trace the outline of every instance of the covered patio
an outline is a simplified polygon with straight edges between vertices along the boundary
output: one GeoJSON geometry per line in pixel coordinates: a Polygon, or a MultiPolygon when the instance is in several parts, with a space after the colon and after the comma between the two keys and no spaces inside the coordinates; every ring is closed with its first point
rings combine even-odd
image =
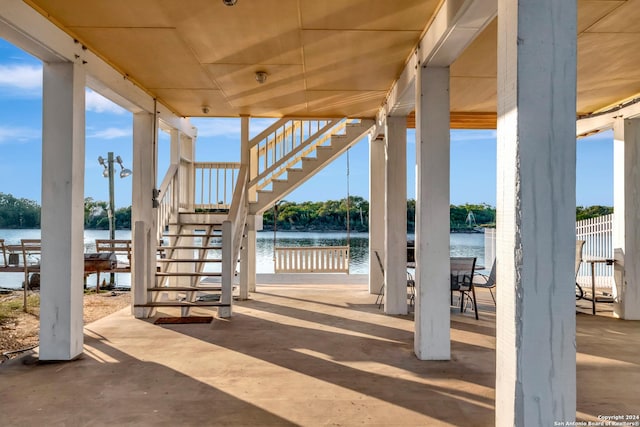
{"type": "MultiPolygon", "coordinates": [[[[0,387],[3,425],[262,425],[397,425],[412,426],[464,425],[483,426],[494,425],[495,373],[495,310],[487,290],[479,291],[480,322],[469,312],[462,314],[451,308],[452,361],[424,364],[413,355],[413,316],[387,316],[374,304],[375,296],[369,294],[366,285],[319,284],[313,285],[271,285],[259,285],[251,300],[238,302],[233,321],[215,319],[212,325],[154,325],[152,320],[135,320],[126,309],[85,327],[85,354],[80,360],[64,364],[37,364],[35,355],[3,365],[0,387]]],[[[637,414],[636,396],[640,393],[640,356],[636,350],[640,344],[640,330],[632,323],[615,319],[604,313],[597,316],[577,314],[577,420],[598,421],[598,415],[637,414]]],[[[199,309],[198,314],[211,314],[209,310],[199,309]]]]}
{"type": "Polygon", "coordinates": [[[155,1],[5,0],[0,3],[0,36],[43,60],[42,275],[52,279],[42,292],[40,361],[83,360],[65,365],[3,368],[3,395],[17,409],[29,401],[45,415],[67,416],[83,400],[87,422],[111,416],[146,424],[148,416],[162,423],[253,416],[267,423],[302,423],[312,419],[318,401],[333,411],[336,422],[353,419],[379,424],[401,420],[403,424],[550,425],[589,416],[633,414],[627,398],[638,363],[628,352],[640,314],[640,228],[636,219],[640,208],[640,111],[639,0],[602,1],[510,0],[365,0],[155,1]],[[361,138],[369,139],[370,256],[380,254],[382,268],[372,261],[367,288],[256,288],[255,243],[262,213],[361,138]],[[124,107],[133,114],[132,310],[88,327],[85,348],[82,319],[84,157],[86,86],[124,107]],[[497,327],[486,316],[478,324],[450,311],[449,298],[451,135],[452,128],[497,129],[497,327]],[[605,129],[614,129],[614,204],[613,245],[617,270],[614,315],[626,321],[575,316],[574,286],[576,138],[605,129]],[[214,177],[221,166],[195,162],[197,132],[188,117],[237,117],[241,124],[239,162],[234,163],[228,200],[210,197],[223,212],[194,200],[198,169],[214,177]],[[220,279],[206,290],[220,293],[219,301],[202,303],[218,307],[215,327],[157,327],[145,320],[170,305],[190,310],[203,277],[220,279]],[[407,127],[416,127],[415,320],[406,315],[407,127]],[[170,134],[170,165],[162,179],[157,169],[159,128],[170,134]],[[268,117],[276,122],[252,138],[251,119],[268,117]],[[169,235],[171,256],[159,261],[156,255],[160,240],[169,235]],[[372,305],[385,272],[383,312],[372,305]],[[159,301],[159,293],[186,292],[184,301],[159,301]],[[204,271],[208,251],[216,251],[217,272],[204,271]],[[193,248],[194,232],[206,226],[202,247],[193,248]],[[232,297],[236,271],[242,300],[236,304],[232,297]],[[200,257],[182,257],[197,248],[200,257]]]}

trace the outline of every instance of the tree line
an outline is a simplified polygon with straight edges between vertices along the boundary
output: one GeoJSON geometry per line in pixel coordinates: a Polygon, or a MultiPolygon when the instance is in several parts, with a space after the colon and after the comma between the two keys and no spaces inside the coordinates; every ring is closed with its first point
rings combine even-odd
{"type": "MultiPolygon", "coordinates": [[[[0,193],[0,228],[9,229],[36,229],[40,228],[41,213],[41,206],[35,201],[23,198],[17,198],[10,194],[0,193]]],[[[86,229],[109,229],[108,212],[108,202],[100,201],[96,201],[91,198],[84,199],[84,224],[86,229]]],[[[131,225],[131,206],[122,208],[116,210],[115,215],[117,229],[130,229],[131,225]]]]}
{"type": "MultiPolygon", "coordinates": [[[[282,201],[264,213],[263,224],[265,230],[274,230],[274,212],[277,212],[277,229],[293,231],[347,231],[347,207],[349,211],[349,227],[351,231],[367,232],[369,221],[369,202],[360,196],[350,196],[348,205],[346,199],[299,203],[282,201]]],[[[21,228],[40,228],[40,206],[34,201],[22,198],[18,199],[10,194],[0,193],[0,228],[16,229],[21,228]]],[[[487,204],[450,205],[450,223],[451,231],[472,231],[478,227],[495,227],[495,208],[487,204]]],[[[108,229],[108,203],[104,201],[97,201],[89,197],[84,200],[84,224],[86,229],[108,229]]],[[[613,213],[613,208],[604,206],[576,207],[576,221],[613,213]]],[[[131,229],[131,206],[117,209],[115,213],[116,229],[131,229]]],[[[410,198],[407,202],[407,228],[410,233],[415,230],[416,201],[410,198]]]]}
{"type": "MultiPolygon", "coordinates": [[[[290,231],[347,231],[347,207],[350,231],[367,232],[369,223],[369,202],[359,196],[350,196],[348,206],[346,198],[319,202],[305,202],[299,203],[284,201],[279,202],[275,207],[265,212],[263,216],[263,229],[272,231],[274,227],[274,214],[278,215],[276,229],[290,231]]],[[[463,205],[450,207],[451,231],[472,231],[480,226],[492,226],[495,222],[495,208],[485,204],[467,204],[463,205]],[[472,221],[468,220],[471,216],[472,221]]],[[[410,198],[407,202],[407,229],[410,233],[415,230],[416,201],[410,198]]]]}

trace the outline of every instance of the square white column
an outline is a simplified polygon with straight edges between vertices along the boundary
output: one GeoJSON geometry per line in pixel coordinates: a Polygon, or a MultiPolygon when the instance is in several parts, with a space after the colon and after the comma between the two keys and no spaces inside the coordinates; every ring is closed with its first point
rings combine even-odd
{"type": "Polygon", "coordinates": [[[157,210],[153,205],[153,194],[155,187],[156,161],[157,149],[154,121],[154,115],[146,112],[133,114],[133,187],[132,194],[133,254],[131,263],[132,269],[132,312],[138,318],[145,318],[154,314],[152,309],[140,307],[135,307],[135,304],[142,304],[147,302],[147,288],[155,286],[157,238],[157,210]]]}
{"type": "Polygon", "coordinates": [[[40,343],[39,360],[71,360],[83,352],[84,212],[85,132],[85,73],[81,66],[71,63],[43,63],[43,129],[42,152],[41,270],[42,282],[40,309],[40,343]]]}
{"type": "Polygon", "coordinates": [[[249,292],[255,292],[256,284],[256,215],[247,215],[247,224],[246,235],[244,238],[242,243],[240,263],[240,300],[246,300],[249,296],[249,292]]]}
{"type": "Polygon", "coordinates": [[[369,136],[369,290],[370,294],[377,294],[381,290],[384,283],[384,276],[379,263],[384,263],[385,257],[385,222],[384,218],[385,194],[384,190],[385,186],[385,145],[383,139],[371,139],[369,136]]]}
{"type": "Polygon", "coordinates": [[[616,272],[622,273],[614,275],[616,280],[614,292],[617,301],[614,305],[614,316],[629,320],[640,320],[640,265],[637,261],[640,254],[640,226],[638,222],[638,214],[640,210],[640,196],[637,191],[640,186],[640,171],[638,167],[640,163],[640,119],[624,120],[619,118],[614,125],[614,209],[613,232],[613,247],[616,259],[616,272]]]}
{"type": "Polygon", "coordinates": [[[406,145],[406,117],[387,117],[386,121],[385,138],[385,254],[384,262],[385,272],[385,287],[384,310],[386,314],[407,314],[407,278],[406,274],[407,230],[407,202],[406,145]]]}
{"type": "Polygon", "coordinates": [[[549,0],[498,0],[498,79],[497,210],[497,261],[496,400],[496,426],[548,425],[576,420],[576,405],[575,297],[574,293],[576,144],[575,133],[576,107],[576,2],[549,0]]]}
{"type": "Polygon", "coordinates": [[[450,148],[449,67],[420,67],[416,80],[416,243],[416,284],[414,352],[420,360],[450,360],[450,213],[450,148]]]}

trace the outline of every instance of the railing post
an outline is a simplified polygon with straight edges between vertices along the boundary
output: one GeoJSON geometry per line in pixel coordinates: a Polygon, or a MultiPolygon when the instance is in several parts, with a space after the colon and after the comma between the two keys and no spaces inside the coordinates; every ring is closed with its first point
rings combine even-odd
{"type": "Polygon", "coordinates": [[[223,222],[222,227],[222,272],[221,281],[222,293],[220,303],[226,305],[218,308],[218,316],[222,318],[229,318],[232,314],[232,299],[233,281],[235,269],[235,261],[237,254],[234,253],[233,246],[233,231],[232,222],[228,220],[223,222]]]}

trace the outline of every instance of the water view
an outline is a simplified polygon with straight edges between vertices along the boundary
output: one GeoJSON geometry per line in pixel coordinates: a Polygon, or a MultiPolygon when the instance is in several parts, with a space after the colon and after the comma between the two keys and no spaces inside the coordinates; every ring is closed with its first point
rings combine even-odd
{"type": "MultiPolygon", "coordinates": [[[[347,244],[347,236],[345,232],[330,232],[326,233],[308,232],[280,232],[276,234],[276,246],[339,246],[347,244]]],[[[451,250],[451,256],[476,256],[478,265],[484,265],[484,235],[480,233],[452,233],[450,242],[451,250]]],[[[368,233],[351,233],[350,240],[350,274],[368,274],[368,233]]],[[[273,232],[264,231],[257,233],[257,264],[256,269],[258,274],[268,274],[274,272],[274,237],[273,232]]],[[[0,229],[0,238],[4,238],[7,245],[20,244],[20,239],[40,239],[40,230],[18,230],[0,229]]],[[[108,230],[85,230],[84,237],[85,252],[95,252],[95,239],[108,239],[108,230]]],[[[24,278],[23,273],[1,273],[0,278],[0,287],[11,288],[20,288],[24,278]]],[[[130,287],[130,273],[116,274],[116,286],[121,287],[130,287]]],[[[131,239],[131,234],[130,230],[117,230],[115,239],[131,239]]],[[[92,273],[86,282],[89,287],[95,287],[96,275],[92,273]]],[[[408,239],[413,240],[415,235],[409,234],[408,239]]]]}

